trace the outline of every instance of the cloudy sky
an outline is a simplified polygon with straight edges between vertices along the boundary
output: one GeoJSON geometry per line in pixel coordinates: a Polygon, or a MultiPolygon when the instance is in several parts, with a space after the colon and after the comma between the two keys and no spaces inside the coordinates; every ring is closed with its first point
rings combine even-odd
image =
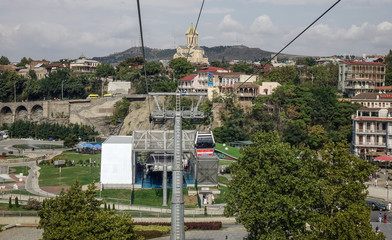
{"type": "MultiPolygon", "coordinates": [[[[62,58],[76,59],[82,54],[89,58],[103,56],[122,51],[135,46],[140,46],[140,41],[136,0],[1,0],[0,17],[0,55],[6,56],[12,61],[18,61],[24,56],[36,59],[58,60],[62,58]]],[[[244,45],[270,51],[278,51],[327,9],[334,4],[337,0],[206,0],[198,28],[200,45],[209,47],[223,45],[244,45]]],[[[343,0],[300,38],[284,51],[287,53],[320,56],[339,54],[387,54],[392,47],[392,0],[343,0]]],[[[173,48],[185,42],[184,34],[191,24],[195,24],[202,0],[140,0],[141,5],[145,45],[154,48],[173,48]]]]}

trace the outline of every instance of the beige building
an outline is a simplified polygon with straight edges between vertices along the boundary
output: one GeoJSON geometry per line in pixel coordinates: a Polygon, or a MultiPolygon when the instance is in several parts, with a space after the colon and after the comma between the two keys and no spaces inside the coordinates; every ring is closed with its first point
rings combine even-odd
{"type": "Polygon", "coordinates": [[[74,72],[83,73],[93,73],[96,69],[96,67],[101,63],[99,62],[94,60],[90,60],[86,58],[86,57],[82,55],[80,58],[70,63],[70,69],[74,71],[74,72]]]}
{"type": "Polygon", "coordinates": [[[378,93],[362,93],[352,98],[352,102],[361,104],[363,107],[357,110],[356,114],[352,116],[353,122],[353,131],[352,150],[358,157],[369,159],[376,156],[392,153],[392,94],[378,93]]]}
{"type": "Polygon", "coordinates": [[[386,70],[385,65],[379,62],[369,62],[347,61],[343,61],[339,63],[339,70],[338,89],[342,91],[346,96],[351,97],[355,96],[361,93],[371,92],[375,91],[375,88],[385,86],[385,78],[386,70]]]}
{"type": "Polygon", "coordinates": [[[197,64],[208,64],[208,58],[203,54],[205,54],[203,49],[199,46],[198,45],[198,33],[192,25],[185,34],[186,36],[186,44],[185,46],[181,46],[181,45],[177,47],[177,52],[174,54],[173,59],[182,57],[186,58],[189,62],[197,64]]]}

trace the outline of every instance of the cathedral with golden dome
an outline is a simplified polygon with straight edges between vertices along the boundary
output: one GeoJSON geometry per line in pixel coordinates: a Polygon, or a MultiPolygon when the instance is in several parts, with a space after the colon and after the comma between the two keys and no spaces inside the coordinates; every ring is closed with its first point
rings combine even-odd
{"type": "Polygon", "coordinates": [[[199,64],[208,64],[208,59],[205,55],[204,50],[199,46],[198,45],[198,33],[192,24],[191,26],[187,31],[185,34],[186,36],[186,45],[181,45],[177,47],[177,52],[174,54],[173,59],[182,57],[186,58],[189,62],[199,64]]]}

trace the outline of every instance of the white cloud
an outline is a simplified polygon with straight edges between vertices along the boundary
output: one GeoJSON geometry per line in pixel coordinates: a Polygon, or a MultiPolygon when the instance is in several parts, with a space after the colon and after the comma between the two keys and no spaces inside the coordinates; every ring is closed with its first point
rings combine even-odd
{"type": "Polygon", "coordinates": [[[244,28],[244,26],[240,23],[232,18],[231,15],[226,15],[223,19],[218,25],[219,29],[225,32],[238,32],[243,30],[244,28]]]}
{"type": "Polygon", "coordinates": [[[272,33],[276,33],[278,29],[277,28],[272,22],[269,16],[267,15],[263,15],[258,17],[257,17],[251,25],[250,28],[251,31],[255,33],[266,33],[264,34],[272,33]]]}

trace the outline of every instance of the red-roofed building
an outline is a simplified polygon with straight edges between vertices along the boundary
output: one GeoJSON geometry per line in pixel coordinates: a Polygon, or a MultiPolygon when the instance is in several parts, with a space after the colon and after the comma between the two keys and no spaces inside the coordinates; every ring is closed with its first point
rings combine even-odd
{"type": "Polygon", "coordinates": [[[193,88],[194,80],[197,76],[196,74],[190,74],[192,75],[188,75],[178,80],[178,88],[181,92],[182,91],[192,92],[194,87],[193,88]]]}
{"type": "Polygon", "coordinates": [[[384,64],[379,62],[371,62],[349,61],[343,61],[339,63],[338,89],[342,91],[344,95],[348,97],[352,97],[361,93],[368,92],[373,92],[376,87],[383,87],[385,84],[385,77],[386,69],[384,64]]]}

